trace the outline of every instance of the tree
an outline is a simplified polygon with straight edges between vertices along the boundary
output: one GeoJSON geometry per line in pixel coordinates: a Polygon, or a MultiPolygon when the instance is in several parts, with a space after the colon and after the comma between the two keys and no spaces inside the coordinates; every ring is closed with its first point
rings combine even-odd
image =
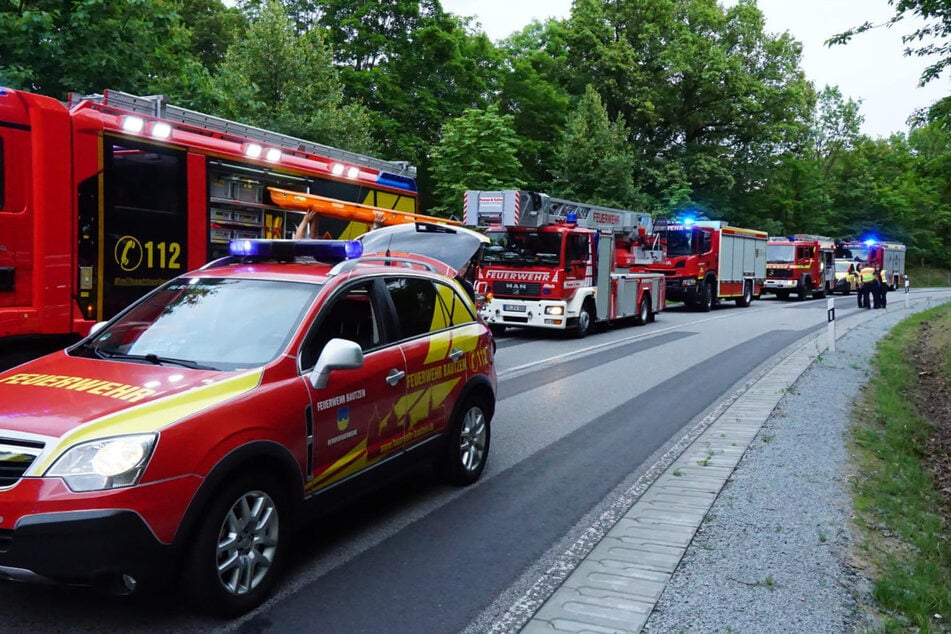
{"type": "Polygon", "coordinates": [[[369,112],[361,104],[345,102],[341,83],[329,48],[324,41],[322,28],[315,28],[299,36],[279,1],[272,1],[264,5],[259,15],[249,26],[246,36],[234,43],[228,50],[215,76],[215,95],[209,108],[227,117],[306,139],[359,152],[376,152],[378,148],[371,135],[373,123],[369,112]]]}
{"type": "Polygon", "coordinates": [[[561,141],[556,147],[553,173],[554,177],[552,193],[557,196],[589,203],[620,207],[642,207],[648,203],[639,192],[633,181],[634,159],[627,142],[628,132],[622,116],[616,121],[610,121],[599,95],[589,86],[574,111],[569,115],[561,141]]]}
{"type": "Polygon", "coordinates": [[[0,7],[0,83],[64,99],[69,92],[92,93],[108,88],[144,94],[200,83],[206,72],[191,51],[191,34],[182,21],[179,3],[173,0],[24,0],[18,3],[4,2],[0,7]]]}
{"type": "Polygon", "coordinates": [[[856,35],[874,29],[884,27],[889,28],[899,23],[910,15],[920,18],[925,24],[902,37],[903,41],[907,46],[904,55],[922,57],[938,57],[936,61],[925,68],[920,76],[919,85],[923,85],[938,78],[951,64],[951,0],[889,0],[889,4],[895,7],[895,15],[882,24],[874,24],[867,21],[863,24],[836,35],[825,43],[830,46],[848,43],[856,35]]]}
{"type": "Polygon", "coordinates": [[[518,138],[512,126],[514,117],[499,114],[496,104],[482,110],[469,108],[460,116],[450,120],[441,129],[439,141],[432,151],[432,169],[435,196],[437,203],[432,212],[446,215],[457,214],[461,208],[464,191],[469,190],[488,190],[520,188],[523,184],[520,165],[517,158],[518,138]]]}

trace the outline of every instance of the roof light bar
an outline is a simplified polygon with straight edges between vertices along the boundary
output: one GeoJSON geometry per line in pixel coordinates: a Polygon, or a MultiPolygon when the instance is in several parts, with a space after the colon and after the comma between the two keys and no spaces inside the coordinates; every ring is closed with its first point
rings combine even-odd
{"type": "Polygon", "coordinates": [[[123,131],[133,133],[141,133],[145,126],[145,122],[143,118],[132,116],[123,116],[121,120],[121,127],[123,131]]]}
{"type": "Polygon", "coordinates": [[[165,139],[169,138],[172,133],[172,128],[170,124],[163,122],[156,122],[152,125],[151,134],[154,138],[165,139]]]}
{"type": "Polygon", "coordinates": [[[334,262],[361,257],[363,250],[362,242],[354,240],[302,240],[234,239],[229,242],[229,251],[232,256],[289,259],[296,257],[312,257],[317,260],[328,262],[334,262]]]}
{"type": "Polygon", "coordinates": [[[254,143],[250,143],[245,146],[244,151],[245,155],[250,158],[258,158],[262,155],[263,149],[261,145],[254,143]]]}

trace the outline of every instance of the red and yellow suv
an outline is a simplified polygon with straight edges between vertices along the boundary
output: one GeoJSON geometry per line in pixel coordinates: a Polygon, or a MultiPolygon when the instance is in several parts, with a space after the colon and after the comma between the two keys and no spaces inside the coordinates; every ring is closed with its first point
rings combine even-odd
{"type": "MultiPolygon", "coordinates": [[[[76,345],[0,374],[0,578],[90,585],[117,593],[128,593],[180,578],[195,603],[223,615],[236,615],[261,603],[273,586],[287,554],[289,530],[312,511],[410,463],[432,462],[450,482],[461,485],[476,482],[486,465],[496,390],[493,341],[459,280],[444,275],[453,268],[420,254],[361,256],[360,241],[233,241],[232,256],[173,280],[141,299],[76,345]]],[[[444,227],[426,233],[451,234],[463,231],[444,227]]]]}

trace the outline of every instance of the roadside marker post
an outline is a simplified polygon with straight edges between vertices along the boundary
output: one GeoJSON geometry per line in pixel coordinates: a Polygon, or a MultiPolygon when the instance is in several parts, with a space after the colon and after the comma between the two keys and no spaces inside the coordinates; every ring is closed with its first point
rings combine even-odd
{"type": "Polygon", "coordinates": [[[832,353],[836,351],[835,343],[836,339],[835,334],[835,297],[827,297],[827,329],[829,341],[828,348],[832,353]]]}

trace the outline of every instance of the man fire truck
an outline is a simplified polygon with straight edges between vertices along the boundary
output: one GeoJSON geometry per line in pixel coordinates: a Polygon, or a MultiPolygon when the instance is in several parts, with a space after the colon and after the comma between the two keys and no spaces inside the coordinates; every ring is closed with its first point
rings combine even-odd
{"type": "Polygon", "coordinates": [[[887,289],[894,290],[902,286],[905,273],[905,264],[906,246],[900,243],[882,242],[874,238],[863,241],[844,241],[836,244],[836,257],[847,258],[858,264],[857,268],[867,265],[873,267],[877,265],[881,268],[887,289]]]}
{"type": "Polygon", "coordinates": [[[830,238],[815,235],[798,234],[786,237],[774,237],[769,239],[767,247],[767,275],[763,292],[775,293],[779,299],[787,300],[791,292],[795,292],[798,300],[802,300],[809,296],[820,298],[833,291],[835,284],[835,242],[830,238]]]}
{"type": "Polygon", "coordinates": [[[496,334],[511,326],[569,330],[577,337],[584,337],[594,323],[630,318],[639,325],[649,321],[666,306],[663,275],[642,272],[645,266],[664,257],[659,241],[649,239],[651,220],[650,215],[552,198],[546,194],[519,190],[467,191],[465,195],[464,218],[466,224],[485,227],[490,241],[485,247],[477,276],[477,291],[485,294],[479,312],[496,334]]]}
{"type": "Polygon", "coordinates": [[[761,294],[766,272],[766,251],[768,236],[765,232],[728,226],[724,221],[695,221],[689,218],[678,224],[655,224],[655,231],[665,239],[667,258],[649,266],[648,271],[666,274],[667,299],[684,302],[686,306],[708,312],[720,300],[733,298],[737,306],[745,307],[761,294]]]}
{"type": "MultiPolygon", "coordinates": [[[[70,104],[27,92],[0,88],[0,366],[24,358],[23,351],[35,354],[87,333],[92,323],[109,318],[159,284],[225,253],[231,238],[288,238],[305,213],[281,209],[273,202],[268,186],[401,212],[417,212],[416,169],[404,162],[386,161],[268,131],[170,105],[161,97],[138,97],[115,91],[89,96],[70,95],[70,104]]],[[[367,229],[366,223],[329,218],[321,222],[322,236],[354,238],[367,229]]]]}

